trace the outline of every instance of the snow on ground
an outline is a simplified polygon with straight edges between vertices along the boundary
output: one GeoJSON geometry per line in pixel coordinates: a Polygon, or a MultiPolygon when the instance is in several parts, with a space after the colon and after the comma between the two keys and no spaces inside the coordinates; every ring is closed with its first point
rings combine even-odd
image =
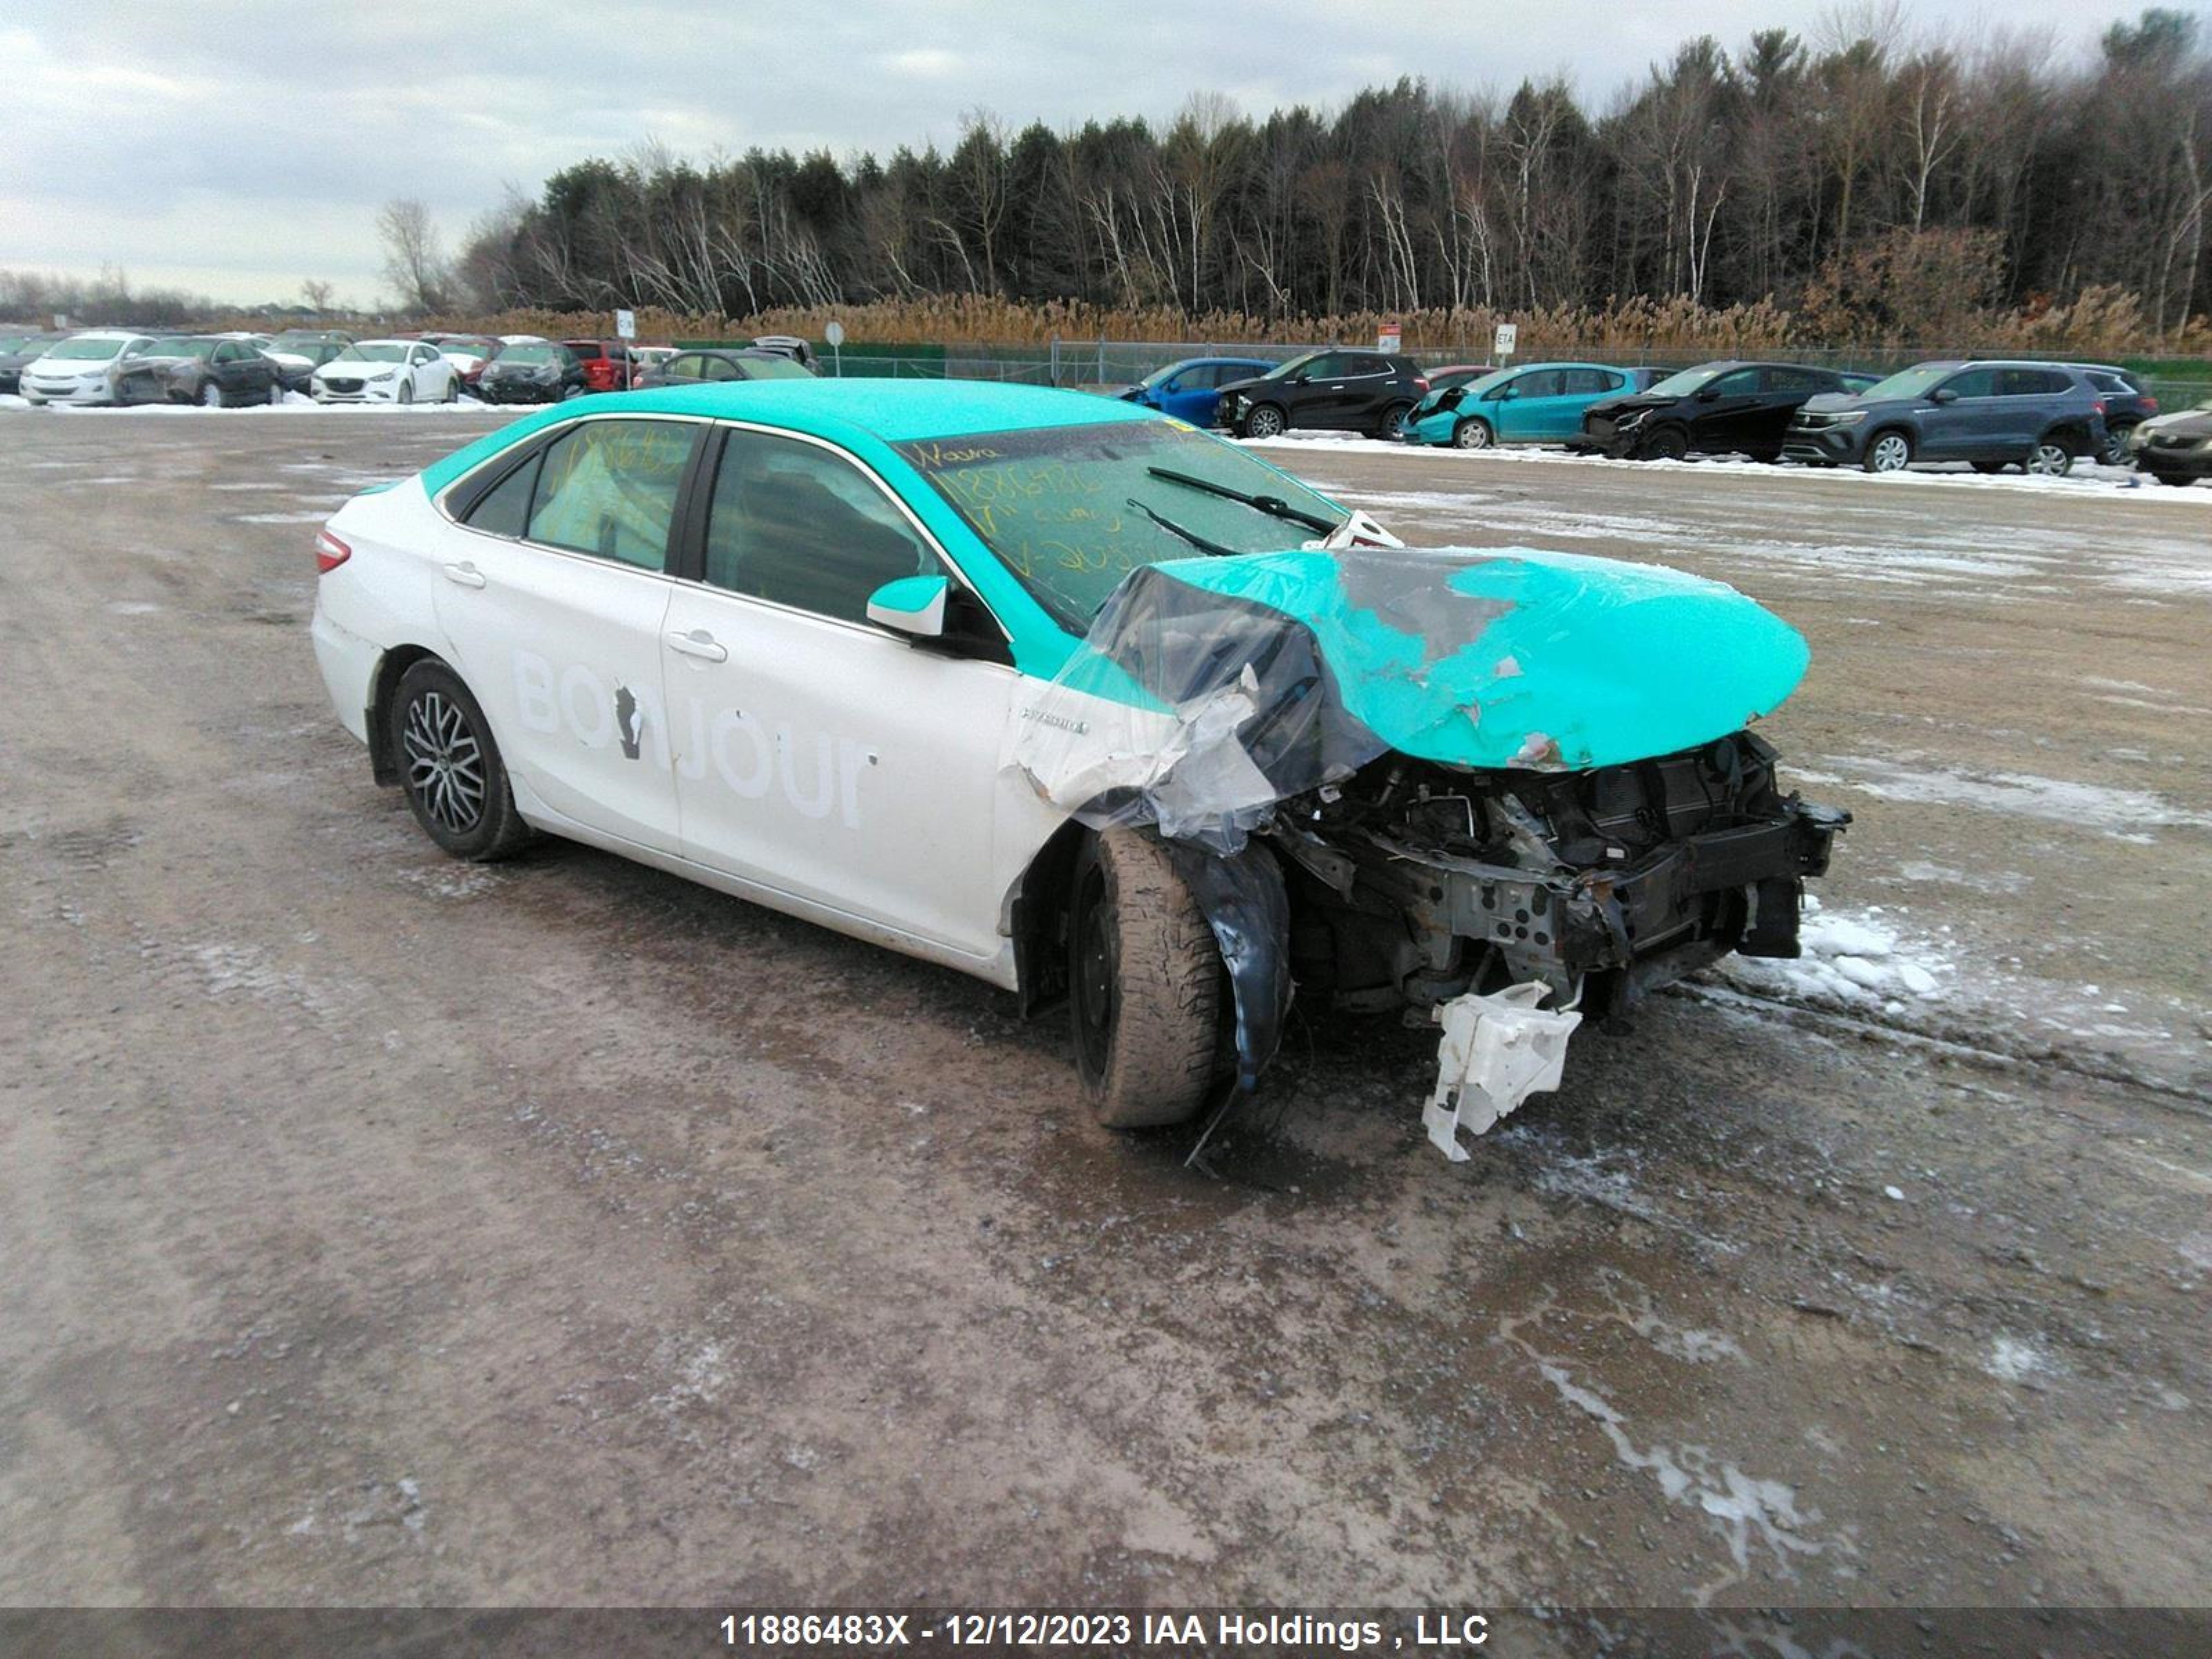
{"type": "Polygon", "coordinates": [[[1826,908],[1816,896],[1804,898],[1800,939],[1802,954],[1794,960],[1729,957],[1714,970],[1723,982],[1759,996],[1864,1012],[1903,1012],[1911,1003],[1931,1004],[1945,1000],[1955,969],[1944,948],[1926,941],[1910,941],[1879,906],[1854,913],[1826,908]]]}
{"type": "Polygon", "coordinates": [[[1510,445],[1474,452],[1376,439],[1341,432],[1292,432],[1273,440],[1237,440],[1249,448],[1287,450],[1347,450],[1370,454],[1419,455],[1446,468],[1496,461],[1638,470],[1685,470],[1747,477],[1803,477],[1854,480],[1873,489],[1918,487],[2057,492],[2062,495],[2122,495],[2212,510],[2212,487],[2175,488],[2160,486],[2129,468],[2078,462],[2068,477],[2046,477],[2010,473],[1984,476],[1962,463],[1948,463],[1899,473],[1869,474],[1854,468],[1812,469],[1796,465],[1758,463],[1740,456],[1705,457],[1680,461],[1635,461],[1578,454],[1552,446],[1510,445]]]}
{"type": "Polygon", "coordinates": [[[2135,844],[2153,844],[2156,829],[2212,827],[2212,817],[2188,811],[2148,790],[2112,787],[2004,771],[1981,772],[1936,766],[1931,757],[1910,753],[1890,759],[1861,757],[1828,757],[1825,764],[1837,769],[1837,781],[1879,799],[1967,808],[2030,817],[2099,832],[2135,844]]]}

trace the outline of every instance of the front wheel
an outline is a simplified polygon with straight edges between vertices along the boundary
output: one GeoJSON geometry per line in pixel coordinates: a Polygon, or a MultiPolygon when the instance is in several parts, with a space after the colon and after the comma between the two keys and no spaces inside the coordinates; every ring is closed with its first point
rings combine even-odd
{"type": "Polygon", "coordinates": [[[271,382],[267,389],[266,400],[270,406],[283,405],[286,398],[286,390],[281,380],[271,382]]]}
{"type": "Polygon", "coordinates": [[[204,385],[198,400],[203,408],[219,409],[224,405],[221,386],[211,380],[204,385]]]}
{"type": "Polygon", "coordinates": [[[1493,430],[1486,421],[1479,416],[1464,419],[1454,428],[1453,445],[1461,449],[1483,449],[1492,447],[1495,438],[1493,430]]]}
{"type": "Polygon", "coordinates": [[[1674,426],[1662,427],[1650,435],[1640,447],[1639,459],[1680,461],[1687,456],[1689,446],[1688,435],[1683,428],[1674,426]]]}
{"type": "Polygon", "coordinates": [[[441,662],[427,659],[407,668],[398,686],[390,715],[408,804],[422,830],[450,854],[473,861],[493,861],[508,857],[528,843],[533,835],[515,806],[507,775],[479,704],[458,677],[441,662]]]}
{"type": "Polygon", "coordinates": [[[2189,487],[2195,480],[2193,476],[2164,471],[2151,474],[2160,485],[2177,487],[2189,487]]]}
{"type": "Polygon", "coordinates": [[[410,404],[413,401],[414,392],[412,380],[402,380],[398,389],[396,400],[402,405],[410,404]]]}
{"type": "Polygon", "coordinates": [[[1877,434],[1869,443],[1862,463],[1864,471],[1874,473],[1887,473],[1901,471],[1908,466],[1912,458],[1912,447],[1910,438],[1904,433],[1892,430],[1877,434]]]}
{"type": "Polygon", "coordinates": [[[2071,447],[2061,441],[2047,438],[2038,444],[2025,463],[2025,471],[2033,476],[2064,477],[2069,472],[2075,458],[2071,447]]]}
{"type": "Polygon", "coordinates": [[[1077,865],[1070,920],[1070,1014],[1079,1079],[1095,1118],[1106,1127],[1136,1128],[1183,1122],[1200,1110],[1213,1074],[1224,1007],[1224,974],[1217,943],[1199,906],[1158,839],[1129,829],[1110,829],[1091,837],[1077,865]]]}
{"type": "Polygon", "coordinates": [[[1243,436],[1255,439],[1271,439],[1279,436],[1285,429],[1285,420],[1282,412],[1272,405],[1262,404],[1250,410],[1244,418],[1243,436]]]}

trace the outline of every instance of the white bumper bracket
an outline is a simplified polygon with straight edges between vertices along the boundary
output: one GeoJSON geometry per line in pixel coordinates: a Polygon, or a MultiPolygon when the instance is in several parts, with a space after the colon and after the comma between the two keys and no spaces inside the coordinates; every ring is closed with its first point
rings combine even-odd
{"type": "Polygon", "coordinates": [[[1423,1112],[1424,1121],[1432,1142],[1455,1163],[1470,1157],[1457,1138],[1461,1127],[1480,1136],[1534,1092],[1556,1091],[1560,1081],[1567,1043],[1583,1018],[1579,1012],[1546,1012],[1536,1006],[1551,988],[1540,981],[1525,981],[1488,994],[1467,994],[1435,1007],[1431,1018],[1443,1027],[1437,1087],[1423,1112]]]}

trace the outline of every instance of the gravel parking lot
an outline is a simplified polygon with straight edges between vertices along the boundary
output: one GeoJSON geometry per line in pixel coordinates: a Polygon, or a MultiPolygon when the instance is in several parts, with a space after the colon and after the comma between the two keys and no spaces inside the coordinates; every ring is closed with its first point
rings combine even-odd
{"type": "Polygon", "coordinates": [[[664,1602],[2166,1604],[2212,1599],[2212,494],[1298,444],[1267,453],[1420,543],[1547,547],[1668,562],[1738,584],[1809,635],[1811,678],[1766,730],[1809,795],[1853,811],[1805,963],[1712,975],[1576,1043],[1565,1079],[1450,1166],[1420,1130],[1434,1041],[1392,1024],[1311,1023],[1261,1101],[1188,1170],[1189,1133],[1117,1138],[1081,1117],[1060,1024],[1027,1026],[989,989],[601,854],[557,844],[497,868],[445,860],[334,722],[307,647],[313,527],[355,488],[416,470],[495,416],[269,412],[223,417],[0,416],[9,526],[0,601],[10,716],[0,727],[0,1601],[276,1603],[664,1602]]]}

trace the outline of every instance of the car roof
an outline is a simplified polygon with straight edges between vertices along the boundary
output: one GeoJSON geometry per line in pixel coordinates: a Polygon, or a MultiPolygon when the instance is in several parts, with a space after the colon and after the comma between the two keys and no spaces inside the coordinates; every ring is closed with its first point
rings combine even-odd
{"type": "Polygon", "coordinates": [[[473,466],[548,426],[584,415],[657,414],[751,421],[823,439],[857,452],[918,441],[1012,430],[1157,421],[1166,418],[1143,406],[1082,392],[994,382],[807,378],[673,385],[571,399],[509,424],[424,470],[423,483],[433,495],[473,466]]]}

